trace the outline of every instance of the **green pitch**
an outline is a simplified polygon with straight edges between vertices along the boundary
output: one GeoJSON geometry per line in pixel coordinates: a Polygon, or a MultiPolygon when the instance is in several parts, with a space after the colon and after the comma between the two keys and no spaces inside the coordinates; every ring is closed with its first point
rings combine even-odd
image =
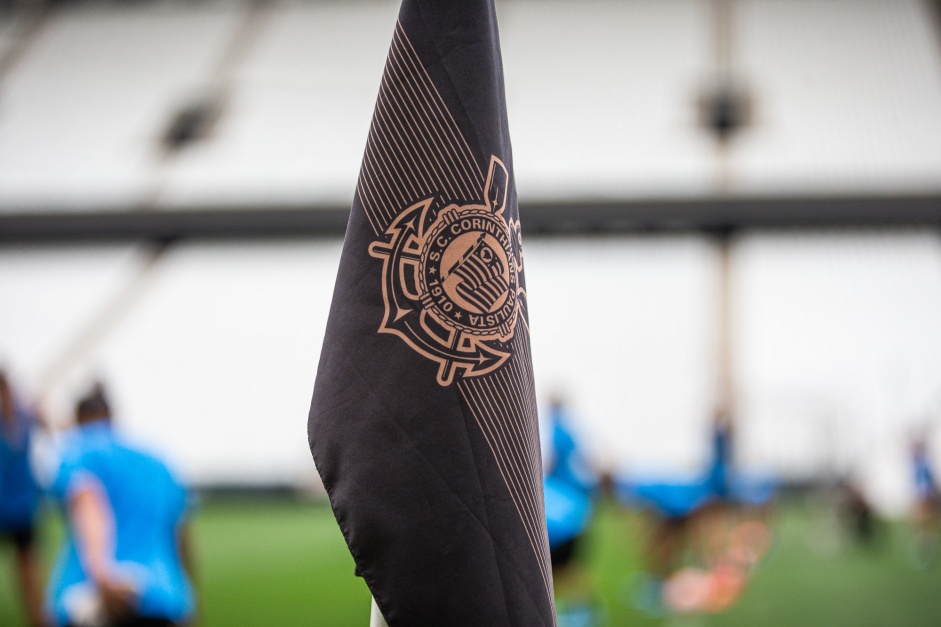
{"type": "Polygon", "coordinates": [[[739,601],[720,614],[650,618],[635,607],[637,573],[642,570],[640,537],[647,531],[643,520],[636,515],[626,516],[609,508],[601,511],[584,554],[607,616],[607,625],[732,626],[854,626],[941,626],[941,563],[927,569],[916,568],[910,529],[906,522],[883,523],[873,545],[859,546],[838,524],[832,509],[795,504],[778,507],[771,517],[774,545],[755,570],[739,601]]]}
{"type": "MultiPolygon", "coordinates": [[[[908,527],[903,523],[887,525],[880,543],[871,548],[859,548],[840,536],[823,510],[794,505],[780,508],[774,518],[775,546],[759,567],[739,602],[723,614],[652,619],[636,610],[632,602],[633,587],[640,564],[641,519],[607,508],[602,510],[584,551],[588,580],[594,584],[609,625],[749,625],[926,625],[941,625],[941,564],[923,571],[914,566],[908,527]]],[[[370,595],[362,581],[353,575],[353,564],[330,510],[325,506],[263,500],[204,503],[195,520],[202,625],[219,627],[294,626],[365,627],[368,623],[370,595]]],[[[23,625],[14,590],[10,547],[0,548],[0,627],[23,625]]],[[[43,529],[47,546],[57,541],[59,527],[52,522],[43,529]]]]}
{"type": "MultiPolygon", "coordinates": [[[[260,499],[203,503],[195,516],[193,532],[200,610],[199,625],[220,627],[305,626],[321,625],[365,627],[369,622],[370,594],[362,580],[354,576],[354,564],[330,509],[324,505],[299,504],[287,501],[260,499]]],[[[15,595],[15,582],[12,577],[12,548],[5,545],[0,549],[0,627],[25,625],[15,595]]],[[[61,535],[60,526],[53,520],[42,530],[47,545],[56,544],[61,535]]],[[[50,564],[55,556],[47,555],[50,564]]]]}

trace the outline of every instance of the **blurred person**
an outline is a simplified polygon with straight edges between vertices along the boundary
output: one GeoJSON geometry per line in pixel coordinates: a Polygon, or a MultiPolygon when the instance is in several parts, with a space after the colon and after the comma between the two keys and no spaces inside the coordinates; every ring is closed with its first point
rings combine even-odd
{"type": "Polygon", "coordinates": [[[717,550],[724,526],[724,506],[730,495],[732,452],[732,425],[728,412],[721,405],[714,414],[710,432],[710,458],[704,472],[686,480],[664,480],[660,479],[630,480],[622,478],[618,483],[618,493],[624,502],[642,507],[648,512],[649,528],[644,551],[647,570],[635,595],[636,604],[649,613],[658,614],[671,609],[690,611],[705,602],[706,594],[692,594],[706,585],[706,576],[681,568],[689,552],[698,552],[701,562],[708,564],[717,550]],[[680,585],[671,588],[681,590],[682,594],[671,593],[669,583],[678,573],[680,585]],[[693,597],[703,599],[694,603],[686,600],[693,597]]]}
{"type": "Polygon", "coordinates": [[[911,458],[915,495],[914,520],[917,564],[924,569],[936,563],[941,547],[941,496],[933,468],[925,434],[921,434],[914,439],[911,448],[911,458]]]}
{"type": "Polygon", "coordinates": [[[732,414],[727,406],[721,404],[714,412],[711,430],[711,458],[705,479],[709,492],[708,502],[697,515],[699,539],[706,561],[716,563],[728,561],[730,556],[756,554],[744,561],[751,565],[761,557],[770,545],[770,532],[767,524],[776,483],[771,476],[744,472],[735,467],[734,458],[735,426],[732,414]],[[744,544],[746,538],[750,543],[749,547],[744,544]]]}
{"type": "Polygon", "coordinates": [[[708,503],[696,512],[696,539],[708,577],[708,591],[702,609],[712,612],[724,610],[739,598],[754,568],[771,547],[771,534],[768,520],[775,487],[771,477],[745,473],[735,467],[735,420],[728,404],[722,403],[714,411],[711,428],[711,458],[705,479],[709,492],[708,503]]]}
{"type": "Polygon", "coordinates": [[[708,473],[708,480],[712,495],[712,499],[716,501],[727,501],[731,495],[731,476],[733,460],[733,424],[730,412],[725,406],[719,406],[714,413],[711,434],[711,461],[708,473]]]}
{"type": "Polygon", "coordinates": [[[557,480],[585,494],[592,494],[599,487],[599,474],[595,469],[575,436],[571,426],[572,422],[561,395],[555,394],[550,399],[549,415],[550,443],[550,455],[546,465],[546,476],[557,480]]]}
{"type": "Polygon", "coordinates": [[[60,465],[50,491],[65,509],[67,536],[49,585],[48,609],[56,624],[72,627],[100,626],[117,627],[183,625],[193,620],[195,610],[187,520],[189,498],[187,489],[173,476],[162,460],[122,440],[112,429],[110,410],[100,385],[76,405],[76,426],[66,437],[62,447],[60,465]]]}
{"type": "Polygon", "coordinates": [[[872,546],[877,538],[877,522],[874,510],[864,490],[859,481],[852,477],[845,477],[837,484],[838,511],[844,527],[857,544],[863,546],[872,546]]]}
{"type": "Polygon", "coordinates": [[[589,627],[600,624],[601,614],[595,599],[594,584],[588,572],[580,562],[578,555],[594,513],[593,499],[599,487],[599,477],[573,432],[570,419],[561,396],[553,395],[550,400],[549,417],[549,457],[545,466],[544,497],[551,562],[558,601],[557,615],[559,627],[589,627]]]}
{"type": "MultiPolygon", "coordinates": [[[[689,481],[627,478],[622,476],[615,480],[615,494],[619,501],[631,508],[641,508],[647,515],[647,531],[643,543],[644,572],[639,574],[632,595],[635,605],[644,612],[653,616],[660,616],[673,610],[675,596],[667,595],[667,584],[674,575],[681,572],[684,560],[692,545],[692,530],[697,512],[701,511],[709,501],[710,493],[707,480],[698,477],[689,481]]],[[[683,582],[693,581],[684,577],[683,582]]]]}
{"type": "Polygon", "coordinates": [[[615,482],[615,494],[623,503],[645,509],[649,516],[649,531],[645,541],[644,555],[647,569],[639,578],[633,594],[636,605],[648,614],[659,615],[670,612],[713,612],[722,610],[738,599],[754,567],[770,546],[770,532],[766,523],[767,511],[774,489],[770,479],[735,472],[733,461],[734,430],[731,415],[725,406],[719,406],[714,413],[710,430],[710,458],[703,472],[687,479],[637,478],[619,477],[615,482]]]}
{"type": "Polygon", "coordinates": [[[706,561],[711,562],[721,558],[725,548],[734,516],[733,480],[734,446],[733,420],[729,408],[721,403],[714,411],[710,433],[710,447],[711,455],[705,479],[709,494],[707,503],[697,511],[696,531],[698,535],[697,542],[704,553],[706,561]]]}
{"type": "Polygon", "coordinates": [[[30,447],[33,433],[40,425],[38,417],[17,402],[6,374],[0,369],[0,537],[9,539],[15,547],[15,561],[16,573],[27,617],[32,626],[45,625],[42,608],[38,558],[35,546],[36,515],[39,503],[39,491],[30,468],[30,447]]]}

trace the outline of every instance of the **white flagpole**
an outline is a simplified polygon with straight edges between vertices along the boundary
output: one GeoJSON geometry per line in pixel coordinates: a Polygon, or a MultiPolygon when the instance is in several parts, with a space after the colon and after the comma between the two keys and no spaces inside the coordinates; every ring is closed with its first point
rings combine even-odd
{"type": "Polygon", "coordinates": [[[388,627],[388,626],[377,605],[373,597],[371,604],[371,608],[370,627],[388,627]]]}

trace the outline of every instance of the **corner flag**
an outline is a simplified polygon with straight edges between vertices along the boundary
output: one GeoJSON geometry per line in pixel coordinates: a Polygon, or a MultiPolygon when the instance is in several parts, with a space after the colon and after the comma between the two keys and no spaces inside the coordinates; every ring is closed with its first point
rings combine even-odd
{"type": "Polygon", "coordinates": [[[309,416],[308,432],[311,449],[338,522],[361,574],[390,626],[437,625],[554,625],[553,591],[545,523],[522,245],[505,103],[501,55],[493,0],[405,0],[397,21],[369,132],[347,231],[309,416]]]}

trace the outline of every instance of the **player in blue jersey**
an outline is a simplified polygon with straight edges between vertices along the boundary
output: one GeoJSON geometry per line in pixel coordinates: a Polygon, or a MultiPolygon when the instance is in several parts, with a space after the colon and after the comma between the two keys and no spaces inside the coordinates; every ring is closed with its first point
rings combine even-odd
{"type": "Polygon", "coordinates": [[[921,438],[913,442],[912,451],[913,475],[917,502],[921,508],[936,509],[940,503],[941,497],[929,456],[926,440],[921,438]]]}
{"type": "Polygon", "coordinates": [[[692,477],[659,478],[621,476],[615,480],[616,497],[625,504],[647,510],[650,514],[651,526],[645,550],[648,573],[638,578],[634,602],[645,612],[656,615],[669,611],[684,612],[719,611],[738,599],[754,566],[767,549],[771,538],[762,512],[773,496],[774,486],[769,477],[734,472],[734,431],[730,413],[721,405],[714,413],[710,434],[710,457],[704,472],[692,477]],[[690,559],[700,564],[690,567],[690,559]]]}
{"type": "Polygon", "coordinates": [[[926,435],[921,435],[914,440],[911,449],[911,456],[915,495],[915,507],[914,516],[917,564],[923,568],[931,567],[937,560],[941,545],[941,495],[930,458],[926,435]]]}
{"type": "Polygon", "coordinates": [[[721,502],[729,499],[731,495],[731,472],[733,461],[733,427],[731,418],[728,412],[723,406],[716,410],[713,420],[711,439],[711,447],[712,457],[708,473],[708,483],[711,490],[713,499],[721,502]]]}
{"type": "Polygon", "coordinates": [[[599,484],[598,474],[592,467],[573,434],[568,416],[561,398],[554,397],[550,400],[549,423],[550,434],[549,457],[545,466],[544,488],[549,532],[550,551],[554,566],[563,565],[572,557],[577,542],[585,530],[593,512],[592,498],[599,484]]]}
{"type": "Polygon", "coordinates": [[[39,501],[39,492],[30,469],[29,453],[32,433],[38,426],[38,421],[33,414],[17,403],[6,374],[0,370],[0,537],[8,539],[15,545],[17,575],[28,619],[32,625],[43,625],[43,619],[37,557],[34,545],[34,533],[36,513],[39,501]]]}
{"type": "Polygon", "coordinates": [[[594,582],[588,571],[578,560],[578,549],[586,534],[594,513],[593,500],[599,487],[599,478],[571,429],[571,423],[561,397],[555,396],[550,399],[548,457],[544,470],[544,496],[548,537],[557,598],[557,620],[559,627],[566,627],[575,625],[589,627],[600,623],[600,611],[596,597],[594,582]]]}
{"type": "Polygon", "coordinates": [[[100,625],[115,627],[179,625],[191,620],[196,606],[189,573],[187,518],[189,498],[186,488],[175,478],[161,460],[123,441],[112,429],[109,407],[99,389],[77,404],[77,426],[63,444],[61,464],[50,491],[64,506],[67,518],[67,537],[49,586],[48,608],[57,625],[75,626],[100,625]]]}

